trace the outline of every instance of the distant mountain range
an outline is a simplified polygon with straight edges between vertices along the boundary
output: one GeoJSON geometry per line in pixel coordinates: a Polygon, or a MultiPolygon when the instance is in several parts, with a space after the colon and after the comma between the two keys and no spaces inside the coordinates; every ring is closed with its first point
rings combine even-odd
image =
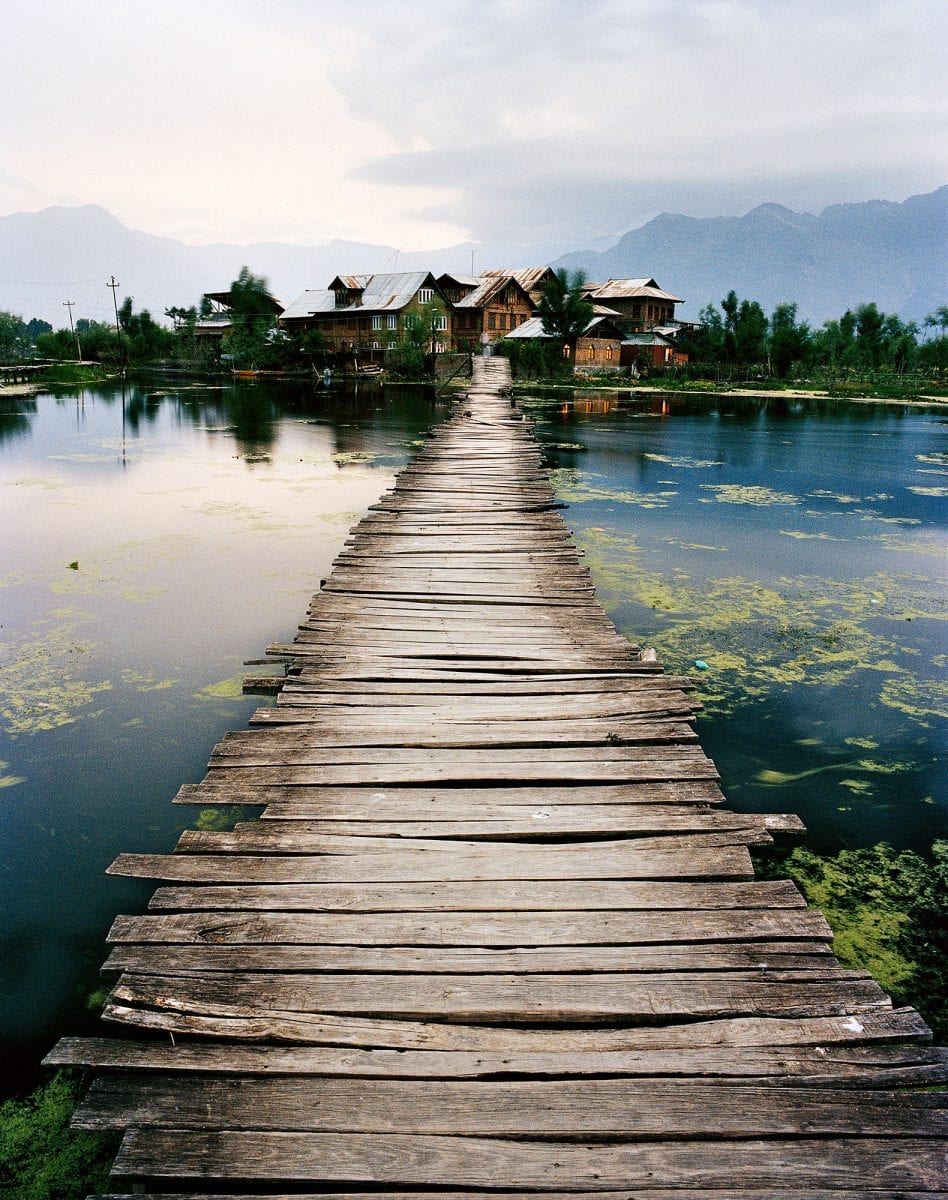
{"type": "MultiPolygon", "coordinates": [[[[694,218],[666,213],[628,233],[611,248],[571,252],[551,264],[585,271],[589,279],[654,276],[662,286],[687,300],[679,315],[694,318],[707,302],[719,302],[731,287],[741,296],[759,300],[768,312],[780,301],[797,300],[801,316],[818,323],[869,299],[907,319],[920,319],[946,300],[945,246],[948,229],[948,186],[899,204],[882,201],[832,206],[815,217],[768,203],[741,217],[694,218]]],[[[196,304],[204,291],[224,290],[243,265],[268,279],[273,294],[287,303],[306,288],[323,287],[337,274],[420,269],[467,272],[493,266],[544,265],[539,247],[464,244],[421,253],[339,240],[313,246],[272,243],[196,246],[132,230],[103,208],[87,205],[0,217],[0,308],[28,318],[37,316],[59,326],[68,323],[63,301],[76,300],[74,314],[107,321],[113,312],[109,276],[119,280],[118,299],[131,294],[136,306],[161,317],[167,306],[196,304]]]]}
{"type": "Polygon", "coordinates": [[[719,303],[732,287],[740,297],[759,300],[768,315],[779,302],[797,301],[800,316],[818,324],[864,302],[873,301],[884,311],[898,313],[904,320],[920,319],[948,301],[948,185],[930,193],[911,197],[902,203],[878,201],[830,206],[817,216],[798,213],[775,204],[762,205],[743,216],[700,219],[665,213],[622,237],[610,250],[570,253],[552,265],[583,270],[589,280],[654,276],[661,286],[688,301],[678,315],[694,318],[707,302],[719,303]]]}

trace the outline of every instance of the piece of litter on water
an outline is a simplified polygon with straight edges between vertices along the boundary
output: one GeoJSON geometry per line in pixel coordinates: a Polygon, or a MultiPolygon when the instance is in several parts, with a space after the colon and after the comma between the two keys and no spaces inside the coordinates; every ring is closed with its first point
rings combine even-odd
{"type": "Polygon", "coordinates": [[[76,561],[68,563],[68,569],[78,571],[79,567],[79,563],[77,559],[76,561]]]}
{"type": "Polygon", "coordinates": [[[550,818],[552,814],[549,810],[539,810],[533,814],[534,819],[545,819],[550,818]]]}
{"type": "Polygon", "coordinates": [[[709,669],[708,663],[703,660],[694,660],[693,664],[696,669],[701,670],[705,670],[709,669]]]}

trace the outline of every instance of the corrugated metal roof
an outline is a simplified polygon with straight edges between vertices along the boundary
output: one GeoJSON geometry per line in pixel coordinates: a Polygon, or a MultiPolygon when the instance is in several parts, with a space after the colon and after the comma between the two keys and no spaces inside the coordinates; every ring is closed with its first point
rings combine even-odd
{"type": "Polygon", "coordinates": [[[555,274],[549,266],[532,268],[516,269],[507,268],[486,270],[481,273],[482,277],[494,277],[501,276],[514,279],[528,292],[542,287],[546,277],[555,274]]]}
{"type": "Polygon", "coordinates": [[[367,312],[397,311],[406,306],[428,280],[431,286],[435,282],[429,271],[345,276],[337,276],[330,286],[338,284],[347,289],[362,291],[359,303],[336,308],[334,301],[333,310],[341,313],[354,311],[367,312]]]}
{"type": "Polygon", "coordinates": [[[660,289],[655,279],[611,279],[607,283],[596,286],[587,285],[586,292],[591,299],[624,299],[642,297],[667,300],[676,303],[683,303],[682,299],[660,289]]]}
{"type": "Polygon", "coordinates": [[[670,346],[674,343],[670,339],[654,331],[650,332],[630,334],[624,338],[622,345],[649,345],[670,346]]]}
{"type": "Polygon", "coordinates": [[[497,276],[478,280],[478,285],[475,290],[456,302],[455,307],[460,308],[476,308],[484,306],[499,292],[503,290],[508,284],[508,276],[497,276]]]}
{"type": "MultiPolygon", "coordinates": [[[[554,336],[543,331],[543,319],[535,316],[504,335],[505,338],[549,338],[554,336]]],[[[608,313],[594,317],[584,329],[584,335],[588,335],[602,325],[612,325],[611,319],[608,313]]],[[[616,328],[615,333],[620,333],[616,328]]]]}
{"type": "Polygon", "coordinates": [[[304,318],[319,313],[334,311],[335,307],[335,293],[330,290],[306,290],[286,308],[283,314],[284,319],[304,318]]]}
{"type": "Polygon", "coordinates": [[[461,286],[474,288],[479,286],[482,281],[480,278],[472,275],[457,274],[452,272],[444,272],[438,279],[439,284],[445,281],[461,286]]]}
{"type": "Polygon", "coordinates": [[[544,332],[542,319],[537,317],[529,319],[504,335],[506,339],[523,338],[527,339],[534,338],[549,338],[553,335],[544,332]]]}

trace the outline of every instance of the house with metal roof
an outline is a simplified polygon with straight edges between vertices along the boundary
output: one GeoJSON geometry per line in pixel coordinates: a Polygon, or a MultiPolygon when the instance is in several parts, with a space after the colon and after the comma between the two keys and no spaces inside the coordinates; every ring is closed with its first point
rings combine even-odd
{"type": "Polygon", "coordinates": [[[538,304],[544,287],[549,282],[555,278],[556,272],[549,266],[541,267],[512,269],[506,268],[486,270],[480,273],[482,278],[498,276],[515,280],[528,293],[535,308],[538,304]]]}
{"type": "MultiPolygon", "coordinates": [[[[577,373],[606,370],[618,370],[622,364],[622,347],[624,335],[612,315],[600,312],[595,314],[576,342],[574,368],[577,373]]],[[[554,340],[555,335],[545,332],[541,318],[535,316],[505,336],[509,339],[516,340],[525,339],[554,340]]],[[[564,358],[570,355],[570,347],[564,346],[564,358]]]]}
{"type": "Polygon", "coordinates": [[[461,352],[472,352],[487,343],[492,343],[507,336],[509,332],[532,318],[535,307],[530,295],[512,275],[486,273],[478,278],[444,275],[438,278],[442,289],[447,296],[459,296],[452,304],[454,350],[461,352]]]}
{"type": "Polygon", "coordinates": [[[645,332],[674,321],[676,304],[683,303],[682,299],[661,289],[654,278],[611,279],[605,283],[587,283],[583,290],[584,296],[595,304],[605,304],[617,313],[617,324],[627,333],[645,332]]]}
{"type": "Polygon", "coordinates": [[[624,365],[633,361],[638,365],[653,368],[666,368],[685,364],[688,360],[688,354],[678,350],[672,337],[657,330],[627,334],[622,343],[622,361],[624,365]]]}
{"type": "Polygon", "coordinates": [[[326,339],[329,350],[346,352],[379,351],[395,348],[404,337],[412,319],[423,322],[430,337],[432,351],[438,352],[449,349],[451,341],[451,307],[432,273],[424,271],[353,275],[339,275],[332,280],[327,289],[307,291],[290,304],[283,316],[283,324],[291,331],[320,330],[326,339]]]}

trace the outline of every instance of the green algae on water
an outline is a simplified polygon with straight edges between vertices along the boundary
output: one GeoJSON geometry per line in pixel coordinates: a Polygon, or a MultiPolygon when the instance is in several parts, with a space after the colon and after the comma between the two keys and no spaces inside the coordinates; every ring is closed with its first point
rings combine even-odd
{"type": "Polygon", "coordinates": [[[97,695],[112,688],[111,681],[84,678],[84,668],[96,650],[95,644],[79,635],[79,623],[89,615],[70,609],[53,611],[36,622],[30,634],[18,642],[0,643],[0,721],[8,734],[15,736],[50,731],[72,723],[80,718],[98,715],[88,708],[97,695]]]}
{"type": "Polygon", "coordinates": [[[897,1004],[911,1004],[918,1008],[940,1039],[948,1034],[948,975],[944,969],[948,947],[948,843],[935,841],[930,860],[908,850],[897,851],[885,843],[823,857],[803,848],[757,856],[755,866],[758,877],[774,879],[789,877],[798,885],[810,904],[821,909],[834,931],[834,952],[845,967],[870,971],[897,1004]]]}
{"type": "Polygon", "coordinates": [[[13,787],[24,782],[26,778],[6,773],[10,765],[8,762],[0,761],[0,789],[13,787]]]}
{"type": "Polygon", "coordinates": [[[243,674],[238,674],[215,683],[207,685],[196,694],[197,699],[223,699],[228,700],[241,699],[243,695],[243,674]]]}
{"type": "Polygon", "coordinates": [[[788,506],[800,503],[800,498],[792,494],[776,491],[768,487],[760,485],[718,484],[699,484],[702,489],[714,492],[713,498],[699,498],[700,503],[711,503],[715,502],[759,507],[780,506],[784,505],[788,506]]]}
{"type": "Polygon", "coordinates": [[[595,485],[584,480],[602,478],[601,476],[583,475],[574,468],[562,468],[549,472],[558,498],[568,503],[579,503],[591,501],[609,501],[626,505],[648,509],[668,507],[671,500],[678,495],[678,491],[641,492],[595,485]]]}

